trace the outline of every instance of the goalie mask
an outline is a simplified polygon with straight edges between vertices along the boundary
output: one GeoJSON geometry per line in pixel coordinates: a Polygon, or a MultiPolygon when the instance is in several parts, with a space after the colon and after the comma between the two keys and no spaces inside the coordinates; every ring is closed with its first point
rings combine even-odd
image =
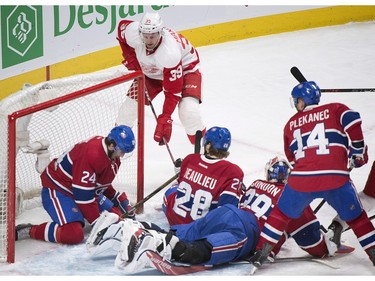
{"type": "Polygon", "coordinates": [[[135,138],[131,128],[127,126],[123,125],[121,125],[113,128],[109,134],[108,133],[107,139],[110,141],[114,141],[116,145],[115,147],[115,151],[119,149],[125,153],[129,153],[133,151],[135,147],[135,138]]]}
{"type": "Polygon", "coordinates": [[[163,25],[163,23],[159,14],[157,13],[146,13],[142,19],[139,25],[139,32],[140,36],[148,51],[152,51],[153,50],[159,45],[162,33],[163,25]]]}
{"type": "Polygon", "coordinates": [[[293,100],[294,106],[297,106],[298,100],[300,98],[302,98],[306,106],[314,104],[319,104],[321,95],[321,91],[320,89],[315,82],[311,81],[307,82],[304,82],[294,87],[291,94],[293,100]]]}
{"type": "Polygon", "coordinates": [[[217,126],[209,129],[206,133],[204,137],[204,141],[203,142],[205,147],[208,143],[211,143],[211,146],[215,149],[224,151],[228,151],[229,148],[231,144],[231,135],[230,131],[226,128],[222,127],[217,127],[217,126]]]}
{"type": "Polygon", "coordinates": [[[291,166],[290,165],[286,160],[281,158],[276,157],[274,158],[269,160],[266,165],[265,168],[265,175],[266,181],[285,184],[289,175],[291,170],[291,166]]]}

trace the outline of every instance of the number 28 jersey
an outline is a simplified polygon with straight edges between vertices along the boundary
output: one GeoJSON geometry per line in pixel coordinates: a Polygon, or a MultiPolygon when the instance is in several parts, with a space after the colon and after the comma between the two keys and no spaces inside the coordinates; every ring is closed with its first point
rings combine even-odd
{"type": "Polygon", "coordinates": [[[220,159],[209,159],[200,154],[190,154],[182,162],[180,175],[178,179],[178,184],[173,186],[166,191],[163,200],[163,208],[170,225],[191,223],[197,219],[206,215],[208,211],[225,204],[230,204],[238,206],[244,174],[240,167],[226,160],[220,159]]]}

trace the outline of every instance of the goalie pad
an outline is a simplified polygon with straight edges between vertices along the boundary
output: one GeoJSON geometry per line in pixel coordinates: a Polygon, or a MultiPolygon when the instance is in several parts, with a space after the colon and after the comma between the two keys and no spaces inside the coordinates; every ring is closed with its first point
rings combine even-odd
{"type": "Polygon", "coordinates": [[[131,220],[127,219],[123,225],[124,226],[120,249],[116,257],[115,264],[117,268],[121,269],[126,273],[134,273],[151,266],[150,262],[144,254],[146,252],[150,250],[152,251],[156,251],[165,259],[171,259],[173,249],[179,241],[177,237],[169,233],[167,234],[152,230],[147,230],[140,228],[131,220]]]}
{"type": "MultiPolygon", "coordinates": [[[[97,234],[96,242],[94,246],[90,248],[89,252],[92,257],[103,255],[112,255],[116,256],[121,246],[122,234],[124,230],[124,225],[127,220],[116,223],[114,223],[103,229],[99,235],[97,234]]],[[[142,224],[138,222],[133,220],[129,220],[127,223],[133,224],[135,228],[142,227],[142,224]]]]}
{"type": "Polygon", "coordinates": [[[93,228],[86,242],[86,247],[90,253],[90,251],[93,248],[98,244],[101,238],[101,237],[104,233],[106,228],[107,228],[111,225],[118,222],[120,218],[117,214],[111,213],[107,211],[103,211],[96,221],[94,223],[93,228]]]}
{"type": "Polygon", "coordinates": [[[104,255],[107,255],[105,256],[111,255],[116,256],[118,251],[119,250],[121,245],[121,241],[123,221],[116,223],[109,226],[106,230],[104,234],[95,246],[90,248],[90,255],[93,257],[104,255]]]}

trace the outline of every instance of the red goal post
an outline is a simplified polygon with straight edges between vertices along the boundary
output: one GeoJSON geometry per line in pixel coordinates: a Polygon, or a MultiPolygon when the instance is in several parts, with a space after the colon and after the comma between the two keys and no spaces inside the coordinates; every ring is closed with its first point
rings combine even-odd
{"type": "MultiPolygon", "coordinates": [[[[35,172],[37,164],[38,152],[29,153],[34,144],[48,143],[47,150],[51,160],[55,158],[78,142],[97,135],[106,136],[115,125],[117,115],[123,102],[128,98],[127,94],[137,101],[137,117],[133,129],[136,139],[136,149],[131,155],[124,159],[113,184],[116,189],[127,193],[130,201],[133,205],[144,198],[144,77],[141,71],[129,72],[113,68],[106,71],[80,75],[44,82],[9,96],[8,104],[0,100],[0,108],[11,108],[18,103],[24,104],[24,100],[32,99],[31,103],[26,101],[27,107],[21,106],[7,115],[7,147],[1,147],[7,151],[7,160],[3,159],[0,170],[0,262],[14,263],[15,259],[15,233],[16,217],[24,212],[24,201],[30,197],[34,196],[40,199],[41,185],[32,181],[39,181],[39,173],[35,172]],[[136,86],[131,86],[134,80],[136,86]]],[[[137,211],[143,211],[142,206],[137,211]]]]}

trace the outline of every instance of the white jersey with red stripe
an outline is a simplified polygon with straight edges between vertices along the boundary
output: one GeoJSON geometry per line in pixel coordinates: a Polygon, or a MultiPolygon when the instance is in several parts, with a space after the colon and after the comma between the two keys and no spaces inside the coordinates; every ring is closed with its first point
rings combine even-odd
{"type": "Polygon", "coordinates": [[[195,49],[185,37],[169,28],[164,27],[162,31],[162,35],[158,46],[152,51],[148,51],[144,43],[141,38],[139,31],[139,22],[134,22],[123,20],[119,25],[119,32],[118,39],[121,44],[125,44],[131,47],[134,51],[138,62],[144,75],[152,79],[163,80],[163,86],[164,90],[173,94],[180,94],[182,90],[183,80],[183,74],[196,71],[200,66],[200,62],[197,50],[195,49]]]}

